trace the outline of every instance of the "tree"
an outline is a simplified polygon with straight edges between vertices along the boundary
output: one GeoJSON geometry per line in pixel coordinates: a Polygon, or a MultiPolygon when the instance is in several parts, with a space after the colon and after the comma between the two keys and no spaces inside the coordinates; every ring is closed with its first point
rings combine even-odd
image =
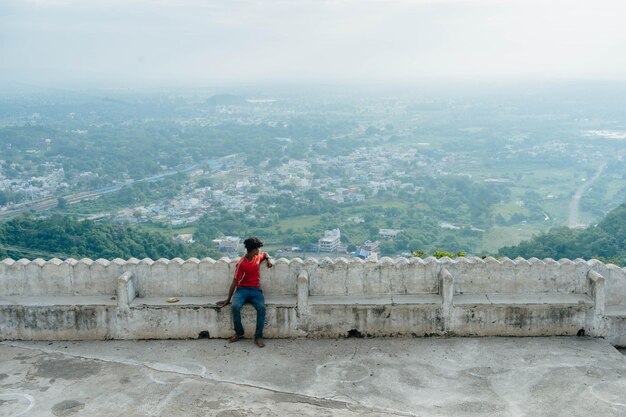
{"type": "Polygon", "coordinates": [[[387,256],[392,255],[396,253],[396,246],[395,242],[391,241],[382,241],[379,246],[381,253],[383,256],[387,256]]]}

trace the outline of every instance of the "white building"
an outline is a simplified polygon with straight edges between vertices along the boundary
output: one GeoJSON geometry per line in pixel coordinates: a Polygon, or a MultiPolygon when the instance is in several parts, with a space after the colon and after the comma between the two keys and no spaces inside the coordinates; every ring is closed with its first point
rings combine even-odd
{"type": "Polygon", "coordinates": [[[356,249],[355,256],[365,259],[377,259],[379,252],[380,254],[379,241],[373,241],[367,240],[360,246],[356,249]]]}
{"type": "Polygon", "coordinates": [[[215,239],[212,241],[215,245],[216,249],[217,249],[223,252],[238,252],[241,247],[241,238],[233,236],[226,236],[224,237],[215,239]]]}
{"type": "Polygon", "coordinates": [[[179,234],[173,238],[174,243],[190,244],[194,242],[192,234],[179,234]]]}
{"type": "Polygon", "coordinates": [[[379,229],[379,238],[384,239],[389,239],[394,240],[397,236],[401,231],[402,230],[390,229],[379,229]]]}
{"type": "Polygon", "coordinates": [[[319,252],[332,252],[336,251],[340,243],[340,231],[339,228],[324,232],[324,237],[319,240],[319,252]]]}

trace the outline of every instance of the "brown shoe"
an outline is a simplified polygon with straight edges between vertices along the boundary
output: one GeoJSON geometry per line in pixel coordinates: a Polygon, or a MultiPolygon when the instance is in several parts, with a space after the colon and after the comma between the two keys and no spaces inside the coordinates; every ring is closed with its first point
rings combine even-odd
{"type": "Polygon", "coordinates": [[[263,339],[261,338],[257,338],[259,339],[255,339],[255,344],[260,348],[266,347],[263,339]]]}
{"type": "Polygon", "coordinates": [[[236,334],[227,339],[229,343],[231,343],[236,342],[242,338],[242,336],[236,334]]]}

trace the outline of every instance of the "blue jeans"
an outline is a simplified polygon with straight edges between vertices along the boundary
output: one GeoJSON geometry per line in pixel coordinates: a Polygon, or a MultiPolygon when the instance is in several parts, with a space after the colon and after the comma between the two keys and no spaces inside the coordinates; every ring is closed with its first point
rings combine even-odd
{"type": "Polygon", "coordinates": [[[266,309],[265,306],[264,296],[261,289],[252,287],[241,287],[236,290],[232,304],[232,310],[235,333],[239,336],[243,336],[244,330],[241,321],[241,309],[246,302],[247,302],[253,305],[257,312],[255,339],[263,338],[263,329],[265,322],[266,309]]]}

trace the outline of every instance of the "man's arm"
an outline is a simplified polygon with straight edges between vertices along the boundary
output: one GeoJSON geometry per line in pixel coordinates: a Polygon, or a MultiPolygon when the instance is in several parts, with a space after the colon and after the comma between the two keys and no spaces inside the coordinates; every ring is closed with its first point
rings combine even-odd
{"type": "Polygon", "coordinates": [[[237,282],[236,278],[235,280],[234,278],[229,289],[228,298],[225,300],[219,301],[215,304],[219,307],[222,307],[226,305],[230,304],[232,296],[233,295],[236,288],[237,282]]]}
{"type": "Polygon", "coordinates": [[[229,289],[228,298],[225,300],[217,302],[216,305],[220,307],[230,304],[230,301],[236,289],[238,283],[242,280],[244,273],[243,269],[241,267],[244,258],[242,257],[237,264],[235,269],[234,278],[229,289]]]}
{"type": "Polygon", "coordinates": [[[264,253],[265,257],[264,256],[264,261],[266,261],[267,267],[270,268],[273,266],[273,265],[269,258],[269,254],[268,253],[264,253]]]}

